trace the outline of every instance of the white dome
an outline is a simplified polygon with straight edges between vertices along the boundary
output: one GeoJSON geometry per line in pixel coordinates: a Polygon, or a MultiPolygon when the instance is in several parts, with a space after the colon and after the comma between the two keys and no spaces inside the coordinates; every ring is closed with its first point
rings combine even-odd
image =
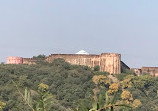
{"type": "Polygon", "coordinates": [[[89,55],[89,53],[85,52],[87,51],[81,50],[75,54],[82,54],[89,55]]]}

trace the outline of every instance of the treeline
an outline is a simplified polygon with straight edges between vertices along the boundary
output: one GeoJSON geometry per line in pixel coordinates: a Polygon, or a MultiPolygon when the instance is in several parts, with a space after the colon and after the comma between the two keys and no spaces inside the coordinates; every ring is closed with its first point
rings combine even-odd
{"type": "Polygon", "coordinates": [[[27,109],[27,107],[22,100],[15,86],[12,82],[12,79],[16,83],[20,90],[20,91],[24,92],[24,89],[27,88],[31,91],[33,96],[35,92],[36,93],[38,86],[40,83],[44,83],[48,85],[51,93],[54,95],[55,100],[54,104],[52,104],[53,109],[50,111],[65,111],[64,107],[65,108],[76,108],[80,100],[85,99],[83,100],[88,100],[88,97],[92,94],[93,94],[92,90],[94,86],[94,85],[91,78],[92,78],[94,74],[92,70],[89,68],[85,66],[70,65],[70,64],[66,62],[62,59],[57,59],[50,63],[46,63],[42,62],[37,64],[38,65],[3,65],[5,64],[0,65],[0,100],[6,103],[8,103],[7,104],[4,111],[28,111],[31,109],[27,109]]]}
{"type": "MultiPolygon", "coordinates": [[[[20,91],[24,94],[24,90],[27,88],[31,93],[32,101],[34,107],[35,102],[38,98],[37,97],[38,88],[39,84],[43,83],[49,85],[49,91],[53,96],[53,101],[48,111],[71,111],[83,109],[79,111],[84,111],[86,109],[92,109],[93,105],[92,106],[93,101],[89,98],[95,97],[97,102],[99,95],[103,95],[102,100],[104,104],[106,98],[105,93],[109,91],[112,86],[110,85],[115,84],[117,95],[116,100],[117,102],[122,100],[121,95],[125,90],[129,91],[133,99],[132,106],[135,99],[139,100],[142,104],[134,109],[133,108],[128,110],[130,111],[134,110],[139,111],[153,111],[158,110],[158,99],[157,95],[158,85],[158,79],[147,75],[140,76],[136,76],[129,71],[123,70],[122,74],[110,76],[110,78],[106,72],[99,72],[97,66],[93,69],[86,66],[72,65],[66,62],[62,59],[55,59],[52,63],[40,62],[35,65],[10,65],[0,64],[0,101],[7,103],[3,111],[31,111],[23,100],[12,81],[14,81],[18,87],[20,91]],[[84,109],[80,107],[85,105],[84,109]]],[[[115,110],[119,111],[124,110],[116,107],[115,110]]]]}

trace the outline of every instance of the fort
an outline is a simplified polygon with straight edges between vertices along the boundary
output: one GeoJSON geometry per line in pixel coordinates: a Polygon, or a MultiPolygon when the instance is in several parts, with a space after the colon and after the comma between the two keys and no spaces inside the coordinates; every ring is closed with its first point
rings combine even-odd
{"type": "MultiPolygon", "coordinates": [[[[100,71],[110,72],[108,73],[113,74],[120,74],[121,72],[121,55],[116,53],[102,53],[99,55],[90,54],[86,53],[80,53],[84,51],[81,51],[75,54],[52,54],[45,58],[44,61],[46,61],[50,63],[55,59],[59,58],[63,58],[65,61],[70,63],[71,64],[80,65],[84,65],[92,68],[96,66],[98,66],[100,67],[100,71]]],[[[38,60],[31,58],[13,57],[8,57],[7,60],[7,64],[36,64],[36,61],[38,60]]]]}
{"type": "Polygon", "coordinates": [[[103,53],[99,55],[92,55],[76,54],[53,54],[49,56],[45,59],[47,62],[51,62],[55,59],[58,58],[62,58],[66,61],[72,64],[83,65],[90,67],[100,66],[98,67],[100,67],[100,71],[105,71],[110,73],[111,74],[120,74],[121,72],[121,56],[120,54],[108,53],[103,53]]]}
{"type": "MultiPolygon", "coordinates": [[[[94,68],[95,66],[99,66],[101,71],[109,72],[111,74],[120,74],[121,72],[121,67],[123,67],[132,71],[137,75],[139,76],[143,74],[149,74],[153,76],[158,76],[158,67],[142,67],[141,69],[139,68],[129,68],[125,63],[121,61],[121,54],[113,53],[102,53],[99,55],[92,54],[88,54],[88,53],[82,50],[75,54],[52,54],[42,59],[42,60],[50,63],[53,62],[54,59],[61,58],[65,60],[67,62],[71,64],[78,65],[82,65],[87,66],[91,68],[94,68]]],[[[29,65],[36,64],[38,60],[34,58],[30,58],[14,57],[8,57],[7,60],[7,64],[27,64],[29,65]]]]}

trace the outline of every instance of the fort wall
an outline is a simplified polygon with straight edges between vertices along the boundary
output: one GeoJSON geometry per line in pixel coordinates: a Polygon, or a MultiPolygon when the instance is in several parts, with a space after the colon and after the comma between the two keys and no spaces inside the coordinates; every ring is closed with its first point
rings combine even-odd
{"type": "Polygon", "coordinates": [[[22,64],[23,62],[23,58],[21,57],[7,57],[7,64],[22,64]]]}
{"type": "MultiPolygon", "coordinates": [[[[71,64],[78,65],[84,65],[92,68],[96,66],[99,66],[101,71],[109,72],[111,74],[120,74],[121,72],[121,65],[127,69],[129,69],[136,73],[135,74],[139,76],[143,74],[149,74],[153,76],[158,76],[158,67],[142,67],[141,69],[137,68],[132,68],[130,69],[125,63],[121,61],[121,56],[120,54],[112,53],[103,53],[99,55],[77,54],[52,54],[44,59],[41,59],[50,63],[55,59],[60,58],[62,58],[67,62],[71,64]]],[[[42,60],[31,58],[13,57],[7,57],[7,64],[26,64],[30,65],[35,64],[39,61],[41,61],[42,60]]]]}
{"type": "Polygon", "coordinates": [[[32,58],[23,58],[23,63],[21,64],[28,64],[29,65],[36,64],[36,61],[38,61],[32,58]]]}
{"type": "Polygon", "coordinates": [[[121,72],[121,65],[120,60],[121,62],[121,58],[120,54],[107,53],[103,53],[100,55],[92,55],[76,54],[53,54],[49,56],[45,59],[47,62],[51,62],[55,59],[59,58],[63,58],[65,61],[71,63],[69,64],[84,65],[90,67],[100,66],[100,71],[105,71],[110,73],[111,74],[120,74],[121,72]]]}
{"type": "MultiPolygon", "coordinates": [[[[120,74],[121,72],[121,56],[120,54],[112,53],[103,53],[99,55],[95,55],[79,54],[52,54],[44,59],[44,61],[46,61],[50,63],[55,59],[59,58],[63,58],[66,62],[70,63],[70,64],[83,65],[93,68],[93,67],[98,66],[100,67],[100,71],[110,72],[108,73],[113,74],[120,74]]],[[[31,65],[32,64],[37,64],[35,63],[39,60],[31,58],[14,57],[8,57],[7,62],[7,64],[27,64],[31,65]]]]}
{"type": "Polygon", "coordinates": [[[153,76],[158,76],[158,67],[142,67],[142,73],[147,73],[152,75],[153,76]]]}
{"type": "Polygon", "coordinates": [[[137,68],[133,68],[129,69],[132,70],[135,74],[139,76],[143,74],[149,74],[156,77],[158,76],[158,67],[142,67],[141,69],[137,68]]]}
{"type": "Polygon", "coordinates": [[[74,54],[54,54],[50,55],[50,56],[46,58],[46,61],[50,63],[55,59],[59,58],[63,58],[66,62],[68,62],[72,64],[83,65],[91,67],[93,67],[97,65],[99,65],[99,56],[97,55],[88,55],[74,54]]]}

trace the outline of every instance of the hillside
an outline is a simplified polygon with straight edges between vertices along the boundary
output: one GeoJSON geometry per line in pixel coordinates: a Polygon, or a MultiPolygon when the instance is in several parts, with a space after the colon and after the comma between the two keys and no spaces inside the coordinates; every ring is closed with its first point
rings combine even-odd
{"type": "MultiPolygon", "coordinates": [[[[17,85],[22,93],[24,93],[24,89],[27,88],[32,91],[31,95],[33,98],[33,104],[36,99],[36,94],[38,89],[38,85],[41,83],[48,84],[50,93],[53,95],[53,103],[51,104],[50,111],[72,111],[78,107],[79,107],[81,103],[84,103],[87,108],[93,107],[91,105],[90,97],[94,96],[93,92],[96,87],[96,85],[92,79],[95,76],[102,75],[107,77],[107,73],[103,72],[99,72],[96,70],[91,69],[86,66],[71,65],[62,59],[56,59],[51,63],[41,62],[35,65],[10,65],[0,64],[0,101],[7,103],[6,107],[5,107],[4,111],[32,111],[28,107],[23,101],[22,97],[19,94],[15,86],[12,81],[13,80],[17,85]]],[[[134,98],[141,100],[142,105],[134,110],[139,111],[153,111],[157,110],[158,100],[157,94],[158,86],[158,79],[147,75],[140,76],[138,77],[130,73],[133,73],[123,69],[123,73],[118,75],[114,75],[112,78],[116,80],[118,78],[119,82],[124,81],[126,87],[130,83],[131,87],[127,87],[124,89],[130,91],[134,98]]],[[[96,96],[100,93],[104,95],[110,86],[102,82],[102,86],[96,96]]],[[[109,84],[113,83],[112,80],[109,84]]],[[[117,100],[120,100],[119,96],[117,100]]]]}

